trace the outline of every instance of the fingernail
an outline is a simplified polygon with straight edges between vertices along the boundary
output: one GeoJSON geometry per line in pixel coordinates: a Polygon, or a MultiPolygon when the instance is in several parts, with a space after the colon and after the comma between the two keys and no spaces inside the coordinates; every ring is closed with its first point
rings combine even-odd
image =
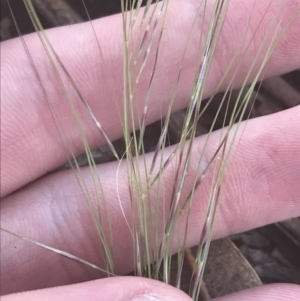
{"type": "Polygon", "coordinates": [[[149,295],[138,295],[140,296],[136,296],[132,299],[129,301],[162,301],[153,296],[149,295]]]}

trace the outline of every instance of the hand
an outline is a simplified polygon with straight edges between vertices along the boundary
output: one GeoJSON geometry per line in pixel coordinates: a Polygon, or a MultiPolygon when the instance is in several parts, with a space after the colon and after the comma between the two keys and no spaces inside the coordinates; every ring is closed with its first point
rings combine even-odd
{"type": "MultiPolygon", "coordinates": [[[[101,262],[101,256],[99,240],[81,191],[73,173],[69,171],[58,172],[50,175],[44,175],[64,163],[67,157],[42,90],[20,40],[16,39],[1,44],[1,96],[2,102],[1,153],[1,227],[23,235],[31,239],[74,254],[91,262],[101,262]]],[[[292,109],[273,115],[248,121],[239,144],[231,159],[225,185],[223,191],[224,198],[219,209],[215,231],[215,238],[239,232],[300,215],[300,105],[292,109]]],[[[58,255],[1,232],[1,294],[28,291],[3,297],[3,301],[22,300],[125,300],[190,300],[187,296],[173,288],[152,280],[125,277],[111,278],[91,281],[99,276],[98,272],[58,255]],[[142,295],[152,295],[152,299],[142,299],[142,295]]],[[[122,128],[115,101],[122,98],[122,81],[123,65],[121,17],[117,15],[94,22],[106,64],[103,65],[90,24],[83,24],[50,30],[48,36],[57,52],[105,128],[112,141],[122,135],[122,128]]],[[[157,94],[153,93],[148,121],[158,120],[167,110],[176,74],[184,46],[178,41],[185,41],[190,24],[187,20],[195,1],[189,0],[183,7],[175,0],[170,6],[161,52],[162,64],[158,68],[153,89],[157,94]]],[[[205,91],[205,97],[210,95],[221,78],[241,39],[247,23],[243,24],[240,20],[248,20],[253,9],[252,1],[231,0],[226,23],[230,30],[223,30],[220,41],[224,47],[217,50],[205,91]]],[[[115,242],[115,263],[118,274],[124,275],[132,270],[132,243],[116,200],[116,176],[117,162],[99,166],[99,171],[110,208],[115,242]]],[[[46,55],[37,37],[35,33],[24,38],[37,67],[46,90],[68,135],[69,141],[78,154],[83,152],[75,125],[69,117],[69,110],[46,55]]],[[[300,67],[300,19],[299,14],[274,53],[264,76],[270,76],[288,72],[300,67]]],[[[261,287],[217,299],[222,301],[247,300],[298,300],[300,289],[297,285],[278,285],[261,287]]],[[[193,80],[193,71],[196,53],[191,46],[187,52],[182,79],[173,109],[186,107],[193,80]]],[[[91,148],[105,143],[88,117],[84,113],[82,118],[91,148]]],[[[190,219],[192,230],[203,219],[205,208],[201,205],[200,197],[208,193],[204,188],[195,197],[194,209],[190,219]]],[[[260,44],[269,20],[266,16],[263,20],[248,58],[254,56],[260,44]]],[[[121,167],[119,178],[121,199],[129,200],[126,185],[126,169],[121,167]]],[[[287,18],[299,8],[299,3],[290,0],[285,3],[284,12],[287,18]]],[[[237,77],[236,85],[242,84],[243,77],[252,59],[243,61],[237,77]]],[[[192,246],[198,243],[198,232],[189,231],[187,245],[192,246]]],[[[198,137],[195,141],[193,152],[195,158],[204,141],[198,137]]],[[[278,9],[279,1],[273,1],[268,11],[270,16],[278,9]]],[[[260,1],[258,12],[265,10],[266,2],[260,1]]],[[[123,204],[125,212],[130,213],[130,204],[123,204]]],[[[88,179],[89,171],[82,169],[88,179]]],[[[74,96],[74,92],[69,86],[69,93],[74,96]]],[[[210,139],[219,139],[216,135],[210,139]]],[[[255,22],[260,22],[261,16],[255,22]]]]}

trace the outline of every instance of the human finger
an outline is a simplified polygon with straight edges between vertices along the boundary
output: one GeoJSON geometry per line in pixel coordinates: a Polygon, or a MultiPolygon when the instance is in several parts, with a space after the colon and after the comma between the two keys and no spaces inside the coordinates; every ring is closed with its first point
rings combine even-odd
{"type": "MultiPolygon", "coordinates": [[[[249,121],[232,153],[223,185],[221,198],[215,226],[214,239],[300,215],[300,188],[299,184],[300,172],[300,138],[299,125],[300,105],[298,107],[276,114],[249,121]]],[[[2,200],[1,209],[1,223],[2,227],[52,247],[66,251],[100,266],[103,264],[103,256],[100,240],[82,192],[72,171],[63,171],[46,177],[2,200]]],[[[3,249],[1,262],[2,286],[9,292],[75,283],[99,277],[99,272],[20,240],[2,232],[1,240],[3,249]]],[[[114,261],[117,274],[122,275],[130,272],[134,269],[132,237],[125,220],[123,212],[129,222],[133,220],[132,210],[128,188],[126,164],[121,164],[117,178],[118,163],[110,163],[97,167],[101,180],[108,207],[108,214],[113,231],[114,261]],[[124,250],[126,250],[126,259],[124,262],[124,250]]],[[[211,188],[212,171],[206,176],[196,193],[189,218],[189,229],[187,239],[187,246],[197,245],[199,239],[199,230],[205,217],[207,201],[211,188]]],[[[162,178],[163,191],[157,197],[155,188],[152,195],[154,202],[159,196],[161,207],[157,208],[159,213],[168,212],[175,179],[176,158],[165,171],[162,178]]],[[[206,137],[200,137],[194,141],[191,163],[182,197],[183,201],[190,192],[195,175],[195,169],[206,137]]],[[[208,162],[219,143],[219,135],[216,131],[210,138],[211,146],[206,150],[204,162],[208,162]]],[[[94,191],[93,179],[88,168],[82,170],[88,191],[94,191]]],[[[104,215],[103,226],[107,231],[107,220],[104,215]]],[[[165,149],[165,157],[172,150],[165,149]]],[[[146,158],[150,161],[152,157],[150,153],[146,158]]],[[[184,225],[177,229],[185,229],[184,225]]],[[[162,216],[158,221],[164,221],[162,216]]]]}
{"type": "MultiPolygon", "coordinates": [[[[1,43],[1,94],[2,104],[1,117],[2,121],[1,132],[1,196],[3,197],[66,162],[67,154],[63,143],[55,125],[52,114],[20,39],[1,43]]],[[[120,14],[95,21],[94,25],[104,58],[103,62],[97,48],[97,42],[90,24],[83,24],[51,30],[46,33],[62,61],[72,76],[83,96],[87,100],[111,141],[119,137],[123,134],[120,113],[123,100],[123,79],[122,20],[120,14]]],[[[253,39],[246,55],[235,63],[232,70],[239,65],[234,86],[241,85],[265,37],[265,32],[270,24],[270,20],[280,11],[280,15],[283,19],[281,25],[284,29],[291,17],[299,8],[299,2],[290,0],[284,2],[284,7],[281,0],[271,1],[246,1],[235,0],[229,2],[229,7],[204,92],[204,96],[210,95],[223,76],[251,21],[251,28],[245,41],[253,39]]],[[[193,0],[183,1],[171,1],[160,49],[156,73],[152,86],[147,121],[151,123],[165,115],[177,80],[177,73],[189,31],[199,3],[193,0]]],[[[77,155],[84,150],[77,127],[54,72],[46,54],[36,34],[23,37],[33,58],[48,97],[68,137],[70,147],[77,155]]],[[[298,15],[280,42],[264,72],[264,77],[286,72],[300,67],[300,38],[299,34],[300,20],[298,15]]],[[[174,102],[173,111],[187,106],[194,81],[194,71],[198,53],[200,20],[193,31],[186,53],[177,95],[174,102]]],[[[80,105],[78,97],[71,86],[67,83],[67,90],[76,104],[75,106],[80,112],[81,121],[91,148],[104,144],[104,140],[86,112],[80,105]]],[[[143,111],[143,100],[148,88],[148,80],[141,80],[134,102],[135,116],[139,118],[139,113],[143,111]]],[[[264,59],[266,49],[261,48],[255,71],[260,67],[264,59]]],[[[231,79],[232,71],[224,82],[221,89],[226,87],[231,79]]],[[[206,11],[212,10],[213,1],[207,1],[206,11]]],[[[151,64],[145,69],[144,74],[151,74],[151,64]]]]}
{"type": "Polygon", "coordinates": [[[0,297],[2,301],[37,301],[41,300],[46,301],[63,301],[67,300],[80,301],[88,300],[93,301],[99,300],[104,301],[173,301],[177,300],[188,301],[192,301],[189,297],[181,291],[174,288],[161,282],[149,279],[136,277],[113,277],[104,279],[78,284],[34,291],[25,292],[0,297]]]}
{"type": "Polygon", "coordinates": [[[300,292],[300,286],[292,284],[273,284],[271,285],[267,285],[253,288],[242,291],[226,296],[214,299],[216,301],[250,301],[254,300],[267,301],[295,301],[299,300],[300,292]]]}

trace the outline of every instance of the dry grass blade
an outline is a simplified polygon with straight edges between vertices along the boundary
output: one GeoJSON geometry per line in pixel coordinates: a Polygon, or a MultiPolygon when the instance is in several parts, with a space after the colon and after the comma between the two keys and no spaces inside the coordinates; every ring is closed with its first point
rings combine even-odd
{"type": "MultiPolygon", "coordinates": [[[[42,243],[34,241],[23,236],[17,234],[5,229],[1,228],[0,229],[0,230],[16,237],[23,240],[31,243],[37,246],[50,251],[58,254],[72,260],[77,261],[77,262],[88,266],[94,269],[96,269],[107,274],[107,270],[101,268],[89,262],[71,254],[46,245],[42,243]]],[[[110,276],[114,276],[112,273],[110,276]]]]}

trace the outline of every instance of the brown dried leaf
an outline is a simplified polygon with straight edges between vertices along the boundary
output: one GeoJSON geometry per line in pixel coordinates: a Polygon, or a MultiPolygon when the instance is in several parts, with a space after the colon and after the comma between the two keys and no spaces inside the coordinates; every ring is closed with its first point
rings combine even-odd
{"type": "MultiPolygon", "coordinates": [[[[214,298],[225,295],[248,288],[254,287],[262,284],[260,278],[247,260],[231,240],[230,238],[221,239],[221,240],[212,241],[205,270],[204,279],[205,283],[211,297],[214,298]]],[[[191,250],[195,252],[195,247],[191,250]]]]}

